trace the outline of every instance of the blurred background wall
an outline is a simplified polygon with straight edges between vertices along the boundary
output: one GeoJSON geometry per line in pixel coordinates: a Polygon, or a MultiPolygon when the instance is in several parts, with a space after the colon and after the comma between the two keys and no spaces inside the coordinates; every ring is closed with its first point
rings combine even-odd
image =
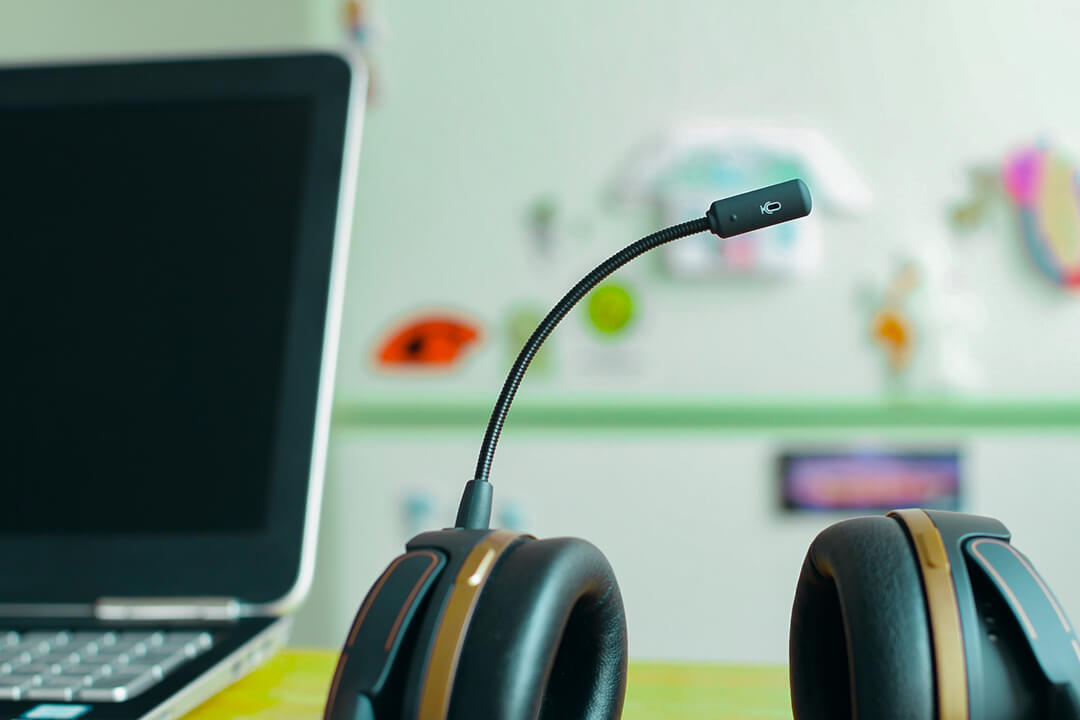
{"type": "MultiPolygon", "coordinates": [[[[1080,299],[1068,287],[1076,258],[1075,197],[1024,194],[1033,166],[1048,174],[1044,189],[1072,176],[1080,117],[1068,54],[1080,27],[1080,9],[1069,3],[893,2],[747,3],[682,0],[641,5],[615,1],[439,4],[385,0],[372,7],[374,102],[366,120],[334,425],[315,584],[293,634],[296,643],[336,645],[372,581],[415,530],[451,524],[459,486],[470,477],[486,416],[524,326],[601,258],[685,211],[703,196],[801,173],[815,192],[814,226],[795,235],[762,237],[733,254],[705,242],[686,254],[661,254],[624,270],[608,297],[568,318],[537,375],[526,381],[494,465],[498,520],[541,536],[584,535],[606,552],[619,576],[629,616],[632,655],[637,657],[784,661],[788,614],[804,551],[818,530],[851,512],[793,512],[780,507],[778,457],[788,449],[877,448],[958,453],[961,509],[1001,517],[1071,611],[1080,618],[1080,576],[1074,571],[1075,516],[1080,504],[1080,299]],[[384,343],[415,320],[450,317],[476,336],[444,367],[378,360],[384,343]]],[[[341,2],[329,1],[0,0],[0,60],[330,45],[345,38],[341,2]]]]}

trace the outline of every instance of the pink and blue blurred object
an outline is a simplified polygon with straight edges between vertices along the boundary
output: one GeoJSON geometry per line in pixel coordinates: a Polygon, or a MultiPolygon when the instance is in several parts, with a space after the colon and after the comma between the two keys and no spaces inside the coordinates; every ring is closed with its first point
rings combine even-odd
{"type": "Polygon", "coordinates": [[[1006,192],[1018,210],[1024,241],[1038,269],[1055,283],[1068,288],[1080,288],[1080,175],[1074,163],[1064,156],[1040,144],[1017,151],[1007,159],[1003,169],[1003,179],[1006,192]]]}

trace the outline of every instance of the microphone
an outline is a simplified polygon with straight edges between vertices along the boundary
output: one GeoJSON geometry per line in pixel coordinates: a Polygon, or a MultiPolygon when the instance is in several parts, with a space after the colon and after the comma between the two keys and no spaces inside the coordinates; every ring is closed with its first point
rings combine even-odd
{"type": "Polygon", "coordinates": [[[711,232],[723,238],[727,238],[806,216],[810,213],[812,202],[808,187],[801,179],[792,180],[716,201],[710,207],[706,215],[711,232]]]}
{"type": "Polygon", "coordinates": [[[505,381],[488,423],[473,480],[467,481],[459,506],[455,528],[468,529],[489,529],[493,488],[488,480],[496,446],[510,406],[528,366],[544,341],[578,301],[609,275],[641,254],[672,241],[709,230],[723,239],[803,217],[810,213],[812,205],[809,189],[800,178],[788,181],[716,201],[712,204],[704,217],[667,228],[642,238],[604,261],[568,291],[539,324],[519,353],[505,381]]]}

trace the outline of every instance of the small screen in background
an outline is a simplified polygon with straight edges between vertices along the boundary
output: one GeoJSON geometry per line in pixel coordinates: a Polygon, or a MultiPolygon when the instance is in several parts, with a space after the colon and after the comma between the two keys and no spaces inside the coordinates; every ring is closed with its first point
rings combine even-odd
{"type": "Polygon", "coordinates": [[[245,532],[259,530],[265,522],[302,197],[313,103],[298,99],[0,109],[0,384],[0,487],[3,493],[1,533],[245,532]]]}
{"type": "Polygon", "coordinates": [[[832,511],[885,511],[899,508],[918,507],[930,509],[956,510],[960,507],[961,475],[960,453],[955,450],[890,449],[833,449],[817,451],[783,452],[780,458],[780,485],[782,507],[787,510],[832,511]]]}

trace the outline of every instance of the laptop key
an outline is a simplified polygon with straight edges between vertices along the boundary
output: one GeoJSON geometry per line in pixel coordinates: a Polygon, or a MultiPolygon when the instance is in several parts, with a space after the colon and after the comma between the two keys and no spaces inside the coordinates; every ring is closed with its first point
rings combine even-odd
{"type": "Polygon", "coordinates": [[[47,652],[54,647],[59,647],[67,643],[71,637],[66,632],[44,631],[38,632],[28,632],[21,635],[18,647],[29,650],[32,652],[47,652]]]}
{"type": "Polygon", "coordinates": [[[18,673],[4,676],[0,680],[0,685],[4,685],[8,686],[15,685],[19,685],[28,681],[34,682],[36,684],[42,680],[42,676],[29,673],[18,673]]]}
{"type": "Polygon", "coordinates": [[[113,666],[108,664],[92,663],[75,664],[64,666],[63,674],[74,676],[82,676],[91,679],[97,679],[113,672],[113,666]]]}
{"type": "Polygon", "coordinates": [[[137,664],[139,665],[132,665],[120,666],[114,669],[114,674],[124,672],[134,675],[139,675],[148,673],[153,677],[155,682],[161,679],[162,675],[151,665],[137,664]]]}
{"type": "Polygon", "coordinates": [[[38,678],[34,676],[16,676],[11,675],[0,677],[0,700],[17,700],[21,698],[23,693],[31,688],[38,682],[38,678]]]}
{"type": "Polygon", "coordinates": [[[29,700],[60,701],[69,701],[73,699],[76,691],[83,688],[84,684],[81,678],[52,677],[45,680],[39,685],[25,690],[23,698],[29,700]]]}
{"type": "Polygon", "coordinates": [[[140,657],[146,653],[138,655],[129,652],[115,654],[111,653],[104,654],[100,654],[94,657],[95,662],[103,664],[109,664],[118,667],[130,664],[137,664],[140,657]]]}
{"type": "Polygon", "coordinates": [[[154,649],[158,651],[174,651],[183,650],[189,658],[193,658],[208,649],[212,646],[212,637],[207,633],[176,633],[168,636],[162,645],[154,649]]]}
{"type": "Polygon", "coordinates": [[[0,630],[0,648],[16,644],[19,639],[19,635],[17,632],[10,630],[0,630]]]}
{"type": "Polygon", "coordinates": [[[121,640],[113,644],[102,647],[99,652],[105,654],[117,654],[124,653],[137,655],[145,653],[149,648],[148,644],[144,641],[130,640],[121,640]]]}
{"type": "Polygon", "coordinates": [[[152,666],[156,674],[160,679],[180,665],[187,661],[189,657],[183,649],[170,652],[164,652],[152,651],[141,657],[138,660],[139,665],[152,666]]]}
{"type": "Polygon", "coordinates": [[[25,665],[31,662],[32,658],[31,654],[27,652],[15,652],[8,654],[0,653],[0,673],[12,673],[16,671],[18,667],[25,665]]]}
{"type": "Polygon", "coordinates": [[[132,644],[139,643],[148,645],[159,644],[164,638],[164,633],[158,632],[149,632],[128,631],[119,633],[118,642],[120,644],[127,642],[132,644]]]}
{"type": "Polygon", "coordinates": [[[38,675],[45,676],[55,674],[59,672],[61,666],[57,664],[40,664],[36,662],[29,664],[20,666],[16,669],[20,675],[38,675]]]}
{"type": "Polygon", "coordinates": [[[78,656],[78,661],[88,661],[93,657],[97,655],[100,649],[95,643],[80,643],[71,645],[63,649],[71,654],[78,656]]]}
{"type": "Polygon", "coordinates": [[[72,634],[70,641],[64,649],[80,653],[81,655],[94,654],[104,647],[107,641],[105,634],[98,632],[80,632],[72,634]]]}
{"type": "Polygon", "coordinates": [[[35,656],[33,662],[37,664],[58,665],[58,666],[81,662],[82,657],[78,653],[72,652],[55,651],[41,655],[35,656]]]}
{"type": "Polygon", "coordinates": [[[90,687],[84,687],[74,694],[77,699],[93,702],[121,702],[135,696],[156,683],[157,679],[151,670],[140,672],[119,671],[95,681],[90,687]]]}
{"type": "Polygon", "coordinates": [[[55,636],[55,633],[44,634],[42,633],[25,633],[15,645],[9,647],[22,651],[29,652],[33,654],[48,652],[50,647],[48,640],[55,636]]]}
{"type": "Polygon", "coordinates": [[[162,645],[152,649],[154,652],[177,653],[183,653],[189,659],[196,657],[199,653],[197,646],[192,643],[188,642],[175,643],[167,641],[162,645]]]}
{"type": "Polygon", "coordinates": [[[164,644],[193,643],[197,646],[200,651],[211,648],[212,642],[212,635],[207,632],[172,632],[165,635],[164,644]]]}

